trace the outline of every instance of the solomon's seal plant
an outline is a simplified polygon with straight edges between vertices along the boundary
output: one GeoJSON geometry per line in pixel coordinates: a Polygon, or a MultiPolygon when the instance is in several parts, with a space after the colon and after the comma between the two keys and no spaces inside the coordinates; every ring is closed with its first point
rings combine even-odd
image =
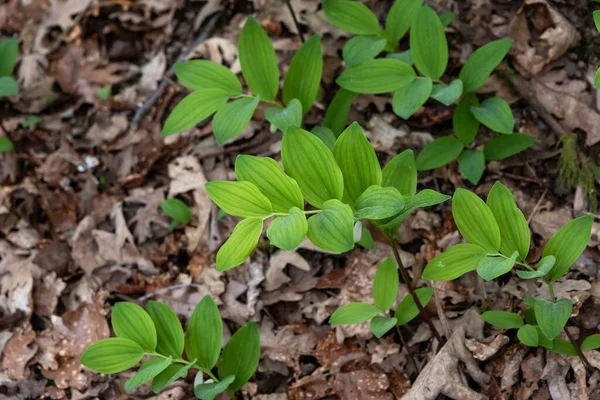
{"type": "MultiPolygon", "coordinates": [[[[569,298],[556,299],[552,283],[564,276],[586,247],[591,234],[593,216],[584,216],[573,220],[562,227],[550,238],[543,251],[541,259],[535,264],[526,262],[530,246],[530,233],[526,219],[518,208],[511,191],[497,181],[489,193],[486,203],[472,192],[458,188],[452,199],[452,211],[457,227],[467,243],[455,245],[430,261],[423,272],[423,278],[436,281],[453,280],[470,271],[475,271],[485,280],[492,280],[514,270],[520,279],[536,279],[548,286],[548,298],[525,297],[524,319],[520,314],[503,311],[487,311],[481,315],[484,320],[502,329],[518,329],[517,336],[524,345],[535,347],[540,346],[558,353],[579,356],[586,362],[576,342],[570,343],[557,337],[562,330],[571,338],[565,327],[572,311],[572,302],[569,298]]],[[[595,335],[584,341],[583,349],[600,348],[600,336],[595,335]]]]}
{"type": "MultiPolygon", "coordinates": [[[[13,71],[17,60],[18,52],[18,41],[15,39],[8,39],[0,42],[0,98],[4,97],[15,96],[20,93],[17,81],[12,76],[13,71]]],[[[0,137],[0,152],[7,152],[14,151],[14,145],[7,137],[0,137]]]]}
{"type": "Polygon", "coordinates": [[[234,393],[242,387],[254,373],[258,365],[260,357],[260,340],[258,330],[252,321],[236,331],[221,352],[222,345],[223,327],[218,308],[210,296],[205,296],[192,313],[185,335],[178,318],[170,307],[160,302],[150,301],[145,310],[136,304],[125,302],[115,304],[112,314],[112,327],[117,337],[100,340],[87,348],[81,358],[82,364],[95,371],[106,374],[114,374],[131,368],[143,361],[136,374],[124,383],[125,389],[130,391],[149,381],[152,381],[152,391],[157,394],[178,379],[186,377],[191,370],[198,370],[194,382],[195,396],[203,400],[213,400],[218,393],[227,392],[234,398],[234,393]]]}

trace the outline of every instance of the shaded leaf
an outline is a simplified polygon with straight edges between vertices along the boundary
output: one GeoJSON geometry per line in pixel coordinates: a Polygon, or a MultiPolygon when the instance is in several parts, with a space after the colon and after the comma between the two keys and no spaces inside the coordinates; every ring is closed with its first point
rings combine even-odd
{"type": "Polygon", "coordinates": [[[453,137],[448,136],[436,139],[424,147],[418,155],[416,162],[417,169],[421,171],[434,169],[447,164],[458,157],[463,150],[464,146],[459,140],[453,137]]]}
{"type": "Polygon", "coordinates": [[[249,322],[235,332],[224,348],[218,370],[219,378],[222,380],[230,376],[235,376],[234,381],[230,384],[228,389],[232,391],[237,391],[244,385],[257,369],[260,359],[260,336],[258,330],[253,322],[249,322]]]}
{"type": "Polygon", "coordinates": [[[477,268],[477,272],[484,280],[489,281],[494,279],[509,272],[514,265],[518,255],[518,252],[515,251],[510,258],[500,257],[496,257],[488,256],[482,259],[479,263],[477,268]]]}
{"type": "Polygon", "coordinates": [[[431,93],[431,97],[436,100],[447,106],[451,105],[462,95],[463,89],[463,84],[460,79],[456,79],[448,85],[441,83],[433,85],[433,88],[431,93]]]}
{"type": "Polygon", "coordinates": [[[160,354],[169,355],[175,358],[180,358],[183,352],[184,346],[184,333],[180,322],[177,316],[171,308],[166,304],[156,301],[149,301],[146,307],[146,310],[152,319],[154,323],[157,334],[157,340],[156,351],[160,354]]]}
{"type": "Polygon", "coordinates": [[[380,31],[379,23],[376,17],[370,9],[363,4],[357,1],[347,0],[326,0],[323,4],[323,9],[328,20],[337,27],[349,33],[360,35],[377,35],[380,31]]]}
{"type": "Polygon", "coordinates": [[[152,391],[156,394],[163,390],[172,383],[178,379],[182,378],[186,376],[189,370],[194,364],[196,360],[194,360],[185,365],[179,364],[171,364],[155,377],[152,382],[152,391]]]}
{"type": "Polygon", "coordinates": [[[394,187],[405,197],[416,195],[417,183],[417,170],[413,152],[410,148],[393,157],[386,165],[384,169],[383,169],[381,186],[388,187],[386,186],[394,187]]]}
{"type": "Polygon", "coordinates": [[[572,302],[568,299],[561,299],[555,302],[550,301],[543,299],[536,299],[534,308],[535,312],[535,316],[539,327],[545,337],[551,340],[555,338],[564,328],[572,312],[572,302]]]}
{"type": "Polygon", "coordinates": [[[144,351],[151,352],[155,351],[157,340],[157,335],[153,320],[147,312],[141,307],[136,304],[128,302],[119,302],[114,305],[111,318],[112,327],[117,337],[126,338],[136,342],[144,351]]]}
{"type": "Polygon", "coordinates": [[[463,151],[459,159],[459,168],[465,177],[470,182],[475,185],[478,183],[482,176],[485,168],[485,157],[483,151],[476,149],[474,150],[467,150],[463,151]]]}
{"type": "Polygon", "coordinates": [[[496,161],[505,159],[518,153],[528,148],[533,144],[535,140],[533,137],[524,134],[512,133],[514,134],[497,136],[485,145],[484,152],[487,161],[496,161]]]}
{"type": "Polygon", "coordinates": [[[392,102],[393,112],[404,119],[408,119],[425,104],[432,92],[433,85],[431,79],[427,77],[418,77],[409,84],[397,90],[394,95],[392,102]]]}
{"type": "Polygon", "coordinates": [[[478,121],[493,131],[505,134],[512,134],[514,130],[514,117],[509,105],[505,100],[498,97],[492,97],[483,101],[480,106],[471,106],[471,112],[478,121]]]}
{"type": "Polygon", "coordinates": [[[488,43],[474,51],[465,63],[460,72],[459,77],[463,82],[465,92],[473,92],[485,83],[493,71],[506,55],[512,46],[513,40],[509,39],[503,39],[488,43]]]}
{"type": "Polygon", "coordinates": [[[499,328],[504,329],[518,329],[524,325],[522,317],[515,313],[504,311],[495,311],[488,311],[481,314],[481,318],[485,321],[499,328]]]}
{"type": "Polygon", "coordinates": [[[194,387],[194,393],[196,397],[202,400],[213,400],[219,394],[225,391],[229,386],[235,379],[235,376],[231,375],[218,382],[211,382],[203,383],[194,387]]]}
{"type": "Polygon", "coordinates": [[[397,318],[389,318],[380,316],[376,316],[371,319],[370,324],[370,329],[373,334],[378,338],[380,338],[384,335],[397,324],[397,318]]]}
{"type": "Polygon", "coordinates": [[[269,108],[264,111],[265,117],[270,123],[274,125],[283,132],[290,126],[295,125],[293,126],[301,127],[302,121],[302,103],[296,98],[290,100],[285,108],[282,108],[278,106],[269,108]]]}
{"type": "Polygon", "coordinates": [[[359,198],[357,204],[357,210],[354,215],[358,219],[380,220],[394,216],[401,212],[404,207],[404,201],[402,196],[398,190],[392,187],[382,187],[377,185],[373,185],[366,189],[359,198]]]}
{"type": "Polygon", "coordinates": [[[537,347],[539,343],[538,333],[536,328],[531,325],[527,324],[520,327],[517,333],[518,338],[521,343],[527,346],[533,347],[537,347]]]}
{"type": "Polygon", "coordinates": [[[478,106],[479,102],[476,96],[472,94],[467,94],[458,104],[453,115],[453,128],[456,135],[460,141],[467,145],[471,143],[479,131],[480,123],[471,112],[471,107],[474,105],[478,106]]]}
{"type": "Polygon", "coordinates": [[[210,295],[206,295],[195,308],[190,318],[185,337],[185,348],[187,357],[197,359],[197,363],[203,370],[211,370],[217,363],[221,350],[223,331],[222,323],[218,307],[210,295]]]}
{"type": "Polygon", "coordinates": [[[327,127],[332,130],[335,136],[339,136],[344,129],[349,116],[349,112],[353,101],[358,95],[358,93],[352,92],[341,87],[336,93],[328,107],[323,122],[323,126],[327,127]]]}
{"type": "Polygon", "coordinates": [[[387,16],[385,26],[385,31],[391,42],[396,43],[404,36],[413,22],[416,15],[424,1],[422,0],[396,0],[392,6],[387,16]]]}
{"type": "Polygon", "coordinates": [[[571,221],[559,229],[550,239],[546,245],[543,252],[543,257],[551,255],[555,257],[556,261],[548,276],[551,281],[555,281],[565,275],[569,268],[577,259],[585,249],[590,238],[594,218],[591,216],[582,216],[571,221]]]}
{"type": "Polygon", "coordinates": [[[140,368],[134,376],[126,381],[124,386],[127,391],[131,391],[156,377],[159,374],[167,368],[172,362],[172,357],[164,358],[156,357],[149,360],[142,364],[140,368]]]}
{"type": "Polygon", "coordinates": [[[338,200],[334,199],[324,202],[322,211],[308,219],[308,236],[311,241],[320,248],[331,252],[342,253],[351,250],[354,246],[354,234],[353,232],[354,220],[351,208],[338,200]]]}
{"type": "Polygon", "coordinates": [[[175,198],[165,199],[161,205],[162,211],[168,216],[173,219],[176,224],[186,224],[192,219],[193,215],[191,210],[187,204],[180,200],[175,198]]]}
{"type": "Polygon", "coordinates": [[[349,67],[353,66],[374,58],[384,49],[387,43],[386,39],[378,36],[365,36],[359,35],[347,41],[343,49],[343,57],[345,64],[349,67]]]}

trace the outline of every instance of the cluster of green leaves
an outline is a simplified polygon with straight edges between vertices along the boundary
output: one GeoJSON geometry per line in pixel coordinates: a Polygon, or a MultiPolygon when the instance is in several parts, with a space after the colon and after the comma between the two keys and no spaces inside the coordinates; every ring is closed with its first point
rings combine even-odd
{"type": "Polygon", "coordinates": [[[293,57],[283,84],[282,97],[284,105],[279,104],[276,99],[279,91],[279,69],[274,49],[267,34],[251,15],[243,27],[238,42],[240,63],[243,77],[252,94],[245,94],[238,78],[225,66],[206,60],[193,60],[175,64],[175,73],[182,84],[193,91],[177,105],[167,119],[163,127],[162,135],[166,136],[178,133],[195,125],[214,114],[213,129],[217,142],[222,144],[241,133],[248,124],[261,101],[275,106],[265,110],[265,118],[278,129],[285,131],[291,125],[300,127],[303,115],[309,111],[319,91],[322,69],[322,53],[319,35],[314,35],[299,48],[293,57]]]}
{"type": "MultiPolygon", "coordinates": [[[[420,313],[412,296],[408,295],[401,301],[392,316],[387,316],[388,312],[395,304],[399,287],[399,278],[397,268],[393,260],[389,258],[382,262],[378,268],[373,281],[372,294],[374,305],[364,302],[350,303],[341,307],[333,313],[329,320],[330,324],[355,324],[370,321],[370,329],[377,338],[381,337],[394,327],[403,325],[411,321],[420,313]]],[[[414,290],[422,306],[426,306],[434,294],[434,288],[425,287],[414,290]]]]}
{"type": "Polygon", "coordinates": [[[186,377],[191,369],[199,369],[194,382],[195,396],[203,400],[213,400],[217,394],[227,391],[232,394],[243,386],[254,373],[258,365],[260,357],[260,337],[256,326],[251,322],[237,330],[221,352],[223,329],[222,322],[218,308],[210,296],[205,296],[193,312],[185,334],[177,316],[169,306],[160,302],[150,301],[145,310],[136,304],[125,302],[119,302],[114,306],[112,314],[112,324],[116,337],[100,340],[89,346],[81,357],[82,364],[95,371],[106,374],[113,374],[132,368],[146,357],[136,374],[125,382],[125,389],[130,391],[151,380],[153,393],[158,393],[178,379],[186,377]],[[211,373],[218,362],[217,375],[211,373]],[[211,379],[204,380],[204,374],[208,375],[211,379]],[[182,358],[184,351],[188,359],[182,358]]]}
{"type": "Polygon", "coordinates": [[[582,253],[588,243],[591,233],[593,218],[589,216],[580,217],[571,221],[562,227],[550,238],[543,251],[542,257],[535,267],[525,262],[530,248],[530,231],[524,215],[518,208],[510,190],[497,181],[489,193],[486,203],[472,192],[458,188],[452,199],[452,213],[457,226],[463,237],[468,243],[455,245],[430,261],[423,272],[423,278],[438,281],[453,280],[468,272],[475,270],[485,280],[492,280],[509,272],[517,265],[516,274],[522,279],[539,279],[549,286],[550,300],[526,298],[527,310],[525,314],[527,325],[518,314],[500,311],[488,311],[481,316],[485,320],[503,329],[519,328],[518,336],[522,343],[529,346],[542,346],[553,351],[572,354],[575,350],[570,343],[556,337],[565,326],[572,310],[572,305],[569,299],[555,300],[552,288],[552,283],[566,274],[570,267],[582,253]]]}
{"type": "MultiPolygon", "coordinates": [[[[458,102],[453,118],[453,126],[456,137],[452,136],[439,138],[425,147],[417,159],[418,170],[429,170],[443,166],[458,158],[460,171],[471,183],[476,184],[482,176],[486,161],[499,160],[509,157],[531,146],[534,138],[514,132],[514,116],[506,101],[497,97],[488,98],[480,103],[474,92],[483,85],[508,52],[513,41],[508,39],[493,41],[476,50],[465,63],[456,79],[447,84],[441,81],[448,63],[448,46],[443,27],[452,20],[452,15],[437,15],[432,8],[423,4],[423,0],[396,0],[387,17],[385,29],[381,29],[375,15],[364,4],[351,0],[327,0],[323,6],[326,16],[332,24],[357,36],[348,41],[343,50],[344,61],[348,67],[335,81],[343,88],[337,94],[329,108],[342,109],[337,103],[344,103],[344,99],[352,101],[358,92],[374,94],[394,92],[392,104],[395,113],[405,119],[409,118],[429,100],[433,99],[447,106],[458,102]],[[483,150],[474,147],[473,142],[482,124],[493,131],[502,134],[486,144],[483,150]],[[397,54],[399,41],[408,31],[410,35],[410,49],[397,54]],[[374,58],[384,51],[388,51],[386,58],[374,58]]],[[[326,119],[325,124],[335,132],[340,128],[326,119]]]]}
{"type": "Polygon", "coordinates": [[[441,203],[450,198],[432,190],[424,190],[418,193],[415,161],[412,151],[407,150],[391,159],[382,171],[375,152],[357,123],[353,123],[336,139],[331,150],[318,136],[294,126],[288,127],[283,136],[281,154],[284,170],[274,159],[242,155],[236,159],[235,170],[237,181],[213,181],[206,184],[206,189],[211,199],[227,214],[244,218],[235,228],[229,238],[218,251],[216,262],[217,270],[223,271],[241,264],[252,253],[260,238],[265,220],[274,217],[266,231],[272,245],[285,250],[293,250],[307,237],[317,246],[327,251],[338,253],[349,251],[354,247],[355,239],[354,231],[360,231],[358,224],[364,220],[369,220],[382,231],[393,234],[405,218],[416,209],[441,203]],[[305,210],[305,201],[314,208],[305,210]]]}
{"type": "MultiPolygon", "coordinates": [[[[19,48],[17,40],[12,38],[0,42],[0,98],[5,97],[14,96],[19,93],[19,89],[17,81],[12,76],[13,71],[17,60],[18,52],[19,48]]],[[[0,152],[7,152],[14,151],[14,145],[8,138],[0,137],[0,152]]]]}

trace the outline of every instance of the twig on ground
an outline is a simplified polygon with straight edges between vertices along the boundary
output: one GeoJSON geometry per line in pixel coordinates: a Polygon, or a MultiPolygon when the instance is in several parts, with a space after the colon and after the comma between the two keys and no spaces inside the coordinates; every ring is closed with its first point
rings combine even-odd
{"type": "Polygon", "coordinates": [[[304,44],[305,40],[301,30],[300,25],[295,12],[291,4],[291,0],[285,0],[285,2],[289,11],[291,15],[297,31],[298,31],[298,35],[304,44]]]}
{"type": "Polygon", "coordinates": [[[178,284],[162,288],[157,290],[153,292],[137,298],[137,302],[138,301],[142,303],[146,301],[155,296],[163,294],[163,293],[179,289],[188,288],[198,288],[198,289],[202,288],[202,285],[190,283],[186,283],[184,284],[178,284]]]}
{"type": "Polygon", "coordinates": [[[410,352],[407,344],[401,332],[400,327],[396,325],[395,327],[400,340],[403,346],[406,350],[408,357],[413,364],[416,372],[418,373],[416,374],[420,374],[421,370],[416,362],[414,358],[413,353],[410,352]]]}
{"type": "Polygon", "coordinates": [[[534,207],[534,208],[527,219],[527,223],[528,225],[531,223],[532,219],[538,210],[548,190],[548,188],[546,188],[542,194],[540,198],[534,207]]]}
{"type": "Polygon", "coordinates": [[[569,340],[574,347],[580,360],[581,360],[584,365],[586,369],[591,370],[593,371],[594,369],[583,353],[579,345],[575,339],[566,327],[565,326],[564,330],[569,340]]]}

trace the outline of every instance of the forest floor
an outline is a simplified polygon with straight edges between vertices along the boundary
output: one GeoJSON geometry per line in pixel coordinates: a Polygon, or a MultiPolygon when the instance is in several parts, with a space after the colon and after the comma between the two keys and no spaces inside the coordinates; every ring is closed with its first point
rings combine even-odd
{"type": "MultiPolygon", "coordinates": [[[[155,397],[147,384],[128,394],[122,386],[132,371],[109,376],[93,373],[78,362],[87,344],[111,334],[108,323],[114,302],[160,300],[170,304],[185,323],[201,297],[209,293],[221,307],[226,337],[247,321],[256,321],[261,333],[262,357],[258,372],[243,389],[244,398],[267,400],[310,399],[374,400],[399,398],[409,392],[417,377],[435,387],[452,386],[459,393],[469,387],[485,397],[500,399],[600,399],[600,352],[588,353],[595,370],[587,372],[578,359],[520,345],[513,330],[504,332],[483,323],[478,315],[487,309],[518,310],[524,297],[544,290],[509,275],[487,284],[471,273],[453,282],[435,283],[437,302],[429,303],[429,312],[456,328],[450,345],[441,350],[421,317],[377,340],[365,324],[332,328],[326,321],[334,310],[345,303],[371,299],[371,282],[378,264],[392,254],[382,238],[375,235],[374,249],[357,248],[346,254],[330,256],[306,245],[293,252],[276,251],[263,239],[247,264],[221,274],[214,267],[215,252],[236,224],[232,217],[219,218],[203,187],[206,180],[233,179],[233,163],[238,153],[279,157],[281,133],[273,134],[259,111],[241,136],[221,147],[216,144],[209,121],[176,136],[160,138],[162,122],[186,92],[169,71],[178,58],[205,58],[223,64],[238,74],[237,41],[243,21],[252,13],[270,34],[283,72],[301,42],[287,6],[278,0],[161,0],[7,0],[0,2],[0,38],[17,37],[21,45],[16,72],[22,94],[0,102],[1,129],[14,141],[16,152],[0,154],[0,398],[104,399],[127,398],[185,399],[193,397],[193,374],[155,397]],[[192,223],[173,229],[159,206],[165,198],[175,196],[185,201],[195,213],[192,223]]],[[[597,212],[600,153],[600,100],[592,82],[600,55],[600,36],[593,26],[593,2],[581,0],[427,0],[437,12],[457,12],[447,31],[450,48],[449,78],[457,77],[460,67],[475,48],[498,38],[512,37],[516,41],[505,63],[479,92],[496,94],[512,104],[517,130],[537,138],[533,147],[517,156],[489,164],[477,188],[462,178],[456,163],[419,175],[419,185],[450,194],[462,186],[484,196],[498,179],[510,188],[532,229],[532,260],[538,259],[548,237],[571,218],[588,213],[597,216],[591,242],[569,274],[554,286],[559,297],[570,297],[574,304],[573,335],[597,334],[600,323],[600,216],[597,212]]],[[[351,109],[350,118],[362,124],[382,163],[408,147],[417,151],[435,138],[452,132],[451,109],[428,103],[419,114],[406,122],[392,113],[390,95],[360,95],[351,109]]],[[[398,233],[403,260],[418,287],[432,284],[419,279],[426,262],[460,240],[448,204],[418,212],[408,219],[398,233]]],[[[317,126],[337,88],[335,78],[343,69],[341,50],[349,36],[328,23],[317,0],[291,0],[304,36],[321,34],[325,61],[321,95],[304,123],[317,126]]],[[[392,2],[368,0],[368,4],[383,21],[392,2]]],[[[408,292],[401,286],[399,299],[408,292]]]]}

